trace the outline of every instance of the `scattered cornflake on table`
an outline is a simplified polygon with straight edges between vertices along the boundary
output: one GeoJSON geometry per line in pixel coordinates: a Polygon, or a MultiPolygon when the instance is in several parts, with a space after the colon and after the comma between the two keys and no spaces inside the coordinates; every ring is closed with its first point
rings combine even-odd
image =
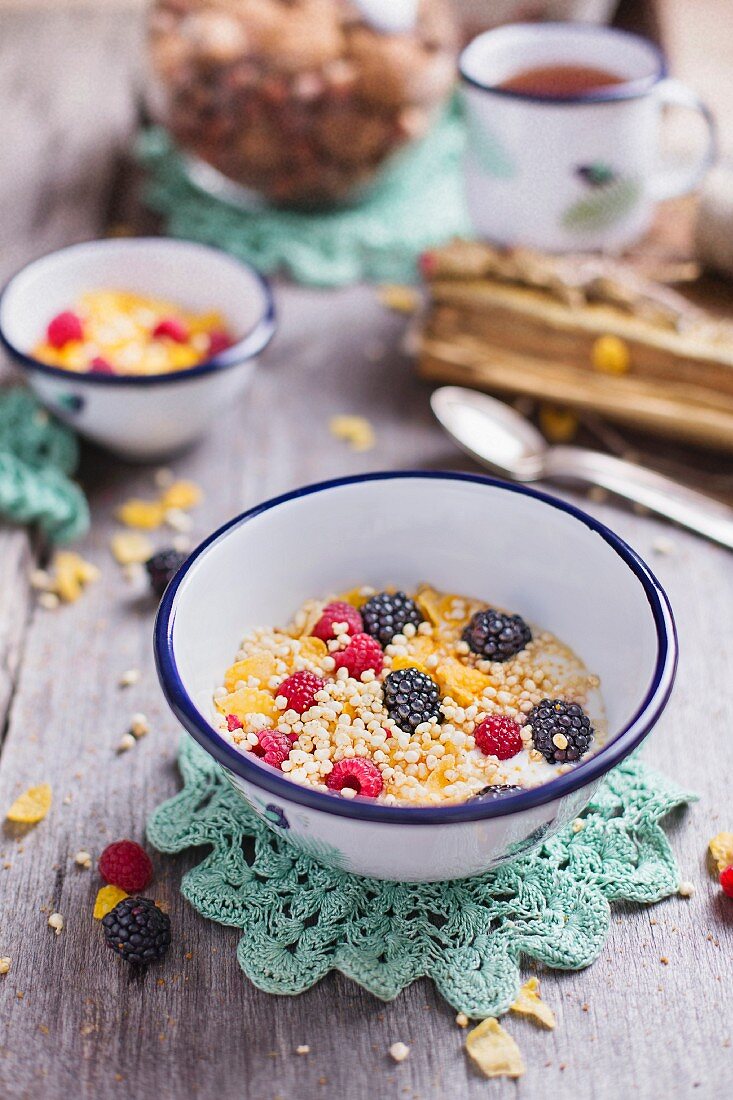
{"type": "Polygon", "coordinates": [[[113,535],[110,541],[110,549],[116,561],[121,565],[143,564],[154,554],[154,547],[148,537],[139,532],[133,531],[122,531],[113,535]]]}
{"type": "Polygon", "coordinates": [[[8,821],[19,824],[36,824],[45,818],[52,805],[52,790],[49,784],[45,783],[28,789],[15,800],[8,811],[6,816],[8,821]]]}
{"type": "Polygon", "coordinates": [[[539,982],[536,977],[532,977],[521,986],[517,998],[510,1007],[510,1011],[520,1015],[528,1016],[543,1027],[551,1030],[556,1027],[556,1020],[553,1012],[548,1005],[541,1000],[539,992],[539,982]]]}
{"type": "Polygon", "coordinates": [[[140,678],[140,671],[133,667],[132,669],[126,670],[119,679],[119,687],[125,687],[132,686],[138,682],[140,678]]]}
{"type": "Polygon", "coordinates": [[[375,444],[375,435],[371,423],[364,417],[353,415],[338,415],[331,418],[329,422],[329,430],[333,436],[346,442],[356,451],[362,452],[372,449],[375,444]]]}
{"type": "Polygon", "coordinates": [[[92,862],[91,854],[85,850],[80,850],[75,854],[74,859],[75,864],[81,868],[87,870],[91,868],[92,862]]]}
{"type": "Polygon", "coordinates": [[[181,480],[175,481],[166,488],[162,494],[160,502],[165,510],[173,509],[187,511],[200,503],[203,497],[202,489],[192,481],[181,480]]]}
{"type": "Polygon", "coordinates": [[[4,975],[8,973],[12,964],[12,959],[8,956],[0,956],[0,975],[4,975]]]}
{"type": "Polygon", "coordinates": [[[159,500],[145,500],[137,498],[132,498],[119,507],[116,514],[117,519],[127,527],[149,530],[154,530],[160,527],[164,521],[165,509],[159,500]]]}
{"type": "Polygon", "coordinates": [[[572,440],[577,433],[579,426],[579,420],[577,414],[571,409],[558,407],[553,405],[543,404],[540,409],[539,416],[539,425],[546,438],[553,443],[566,443],[572,440]]]}
{"type": "Polygon", "coordinates": [[[60,935],[64,928],[64,918],[59,912],[54,912],[49,915],[47,924],[54,932],[56,936],[60,935]]]}
{"type": "Polygon", "coordinates": [[[495,1018],[489,1017],[469,1032],[466,1038],[466,1050],[470,1057],[485,1076],[491,1078],[503,1076],[517,1078],[524,1074],[525,1069],[518,1046],[514,1040],[501,1026],[495,1018]]]}
{"type": "Polygon", "coordinates": [[[100,920],[115,908],[118,903],[129,895],[126,892],[114,885],[107,885],[100,888],[96,896],[93,912],[94,919],[100,920]]]}
{"type": "Polygon", "coordinates": [[[709,841],[709,851],[719,873],[723,871],[733,863],[733,833],[723,831],[719,833],[709,841]]]}
{"type": "Polygon", "coordinates": [[[417,290],[410,286],[394,284],[385,284],[377,287],[377,295],[380,302],[387,308],[395,312],[410,314],[415,313],[420,304],[421,299],[417,290]]]}
{"type": "Polygon", "coordinates": [[[400,1063],[404,1061],[408,1057],[410,1049],[409,1046],[402,1042],[399,1041],[392,1044],[389,1048],[389,1053],[391,1057],[395,1062],[400,1063]]]}

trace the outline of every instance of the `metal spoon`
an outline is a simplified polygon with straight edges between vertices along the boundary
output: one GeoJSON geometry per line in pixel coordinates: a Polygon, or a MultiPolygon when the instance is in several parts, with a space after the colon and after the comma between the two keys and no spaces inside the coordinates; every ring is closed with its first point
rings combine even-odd
{"type": "Polygon", "coordinates": [[[441,424],[460,447],[480,463],[509,479],[526,482],[542,479],[597,486],[644,507],[728,548],[733,550],[733,509],[641,466],[602,453],[570,446],[550,446],[539,432],[521,415],[505,403],[474,390],[450,386],[437,389],[431,396],[432,409],[441,424]]]}

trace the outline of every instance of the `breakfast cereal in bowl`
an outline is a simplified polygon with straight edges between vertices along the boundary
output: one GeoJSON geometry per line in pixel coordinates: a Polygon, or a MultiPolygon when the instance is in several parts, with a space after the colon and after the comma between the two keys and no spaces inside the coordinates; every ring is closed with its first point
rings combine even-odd
{"type": "Polygon", "coordinates": [[[265,627],[248,632],[214,695],[217,729],[239,752],[250,754],[298,784],[349,799],[370,799],[389,805],[437,805],[504,798],[521,789],[535,787],[570,770],[604,743],[605,721],[598,680],[568,646],[548,631],[480,599],[442,592],[424,583],[411,593],[362,587],[327,599],[306,601],[285,629],[265,627]]]}

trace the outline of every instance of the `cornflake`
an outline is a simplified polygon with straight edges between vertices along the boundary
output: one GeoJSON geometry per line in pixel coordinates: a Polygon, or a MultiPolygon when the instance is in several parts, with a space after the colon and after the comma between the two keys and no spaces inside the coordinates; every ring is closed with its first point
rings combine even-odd
{"type": "Polygon", "coordinates": [[[711,856],[717,867],[718,872],[722,872],[727,867],[733,864],[733,833],[729,832],[720,832],[709,841],[709,851],[711,856]]]}
{"type": "Polygon", "coordinates": [[[134,498],[122,504],[116,512],[118,520],[126,526],[140,529],[155,530],[162,525],[165,515],[165,509],[160,501],[151,501],[134,498]]]}
{"type": "Polygon", "coordinates": [[[510,1011],[520,1015],[528,1016],[543,1027],[550,1029],[555,1029],[556,1021],[553,1011],[541,999],[539,993],[539,981],[535,976],[522,985],[516,1000],[510,1007],[510,1011]]]}
{"type": "Polygon", "coordinates": [[[125,531],[114,534],[110,541],[110,549],[116,561],[121,565],[143,564],[154,554],[153,546],[148,537],[139,532],[131,531],[125,531]]]}
{"type": "Polygon", "coordinates": [[[380,302],[389,309],[396,312],[411,314],[416,311],[420,303],[420,297],[418,293],[413,287],[393,284],[386,284],[378,287],[377,294],[380,302]]]}
{"type": "Polygon", "coordinates": [[[20,824],[36,824],[45,818],[52,805],[52,790],[49,784],[45,783],[30,788],[15,800],[8,811],[6,816],[8,821],[20,824]]]}
{"type": "Polygon", "coordinates": [[[363,452],[372,449],[375,444],[375,435],[371,423],[364,417],[353,415],[338,415],[331,418],[329,422],[329,430],[333,436],[350,444],[355,451],[363,452]]]}
{"type": "Polygon", "coordinates": [[[108,885],[99,889],[95,901],[93,912],[94,919],[100,920],[115,908],[118,903],[129,895],[125,892],[115,885],[108,885]]]}
{"type": "Polygon", "coordinates": [[[524,1074],[525,1069],[518,1046],[512,1037],[501,1027],[496,1019],[489,1017],[469,1032],[466,1038],[466,1050],[470,1057],[485,1076],[491,1078],[503,1076],[517,1078],[524,1074]]]}

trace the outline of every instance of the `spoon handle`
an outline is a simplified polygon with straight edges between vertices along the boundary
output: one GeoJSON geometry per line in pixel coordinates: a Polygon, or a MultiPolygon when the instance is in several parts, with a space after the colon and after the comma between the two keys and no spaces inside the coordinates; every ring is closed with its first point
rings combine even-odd
{"type": "Polygon", "coordinates": [[[600,486],[619,496],[636,503],[730,549],[733,549],[733,509],[700,493],[680,485],[669,478],[630,462],[597,452],[573,447],[556,446],[549,449],[545,457],[543,476],[558,480],[600,486]]]}

